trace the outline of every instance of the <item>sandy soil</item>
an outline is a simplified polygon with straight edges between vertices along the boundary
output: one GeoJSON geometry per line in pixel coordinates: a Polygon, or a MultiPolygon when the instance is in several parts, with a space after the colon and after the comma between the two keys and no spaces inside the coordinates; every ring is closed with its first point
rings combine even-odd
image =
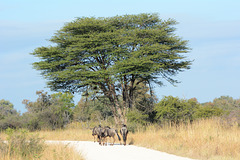
{"type": "Polygon", "coordinates": [[[68,145],[73,147],[79,152],[80,152],[83,157],[87,160],[190,160],[192,159],[177,156],[154,150],[145,148],[143,147],[139,147],[132,145],[123,146],[123,145],[116,144],[113,146],[108,145],[106,146],[101,146],[97,143],[86,141],[47,141],[47,143],[59,143],[68,144],[68,145]]]}

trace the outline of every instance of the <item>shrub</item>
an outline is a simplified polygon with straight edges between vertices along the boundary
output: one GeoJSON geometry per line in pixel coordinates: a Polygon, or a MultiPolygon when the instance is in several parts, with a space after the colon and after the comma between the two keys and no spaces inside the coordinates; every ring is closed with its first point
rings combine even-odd
{"type": "Polygon", "coordinates": [[[148,117],[150,117],[146,114],[145,114],[137,109],[133,109],[129,111],[126,115],[128,123],[127,126],[128,124],[128,129],[129,131],[134,133],[137,130],[143,129],[144,130],[146,125],[148,122],[148,117]]]}
{"type": "Polygon", "coordinates": [[[240,109],[236,109],[224,115],[223,116],[222,121],[225,122],[226,125],[228,126],[232,126],[236,125],[240,127],[240,109]]]}
{"type": "Polygon", "coordinates": [[[26,120],[27,126],[30,130],[47,129],[52,129],[63,128],[69,123],[70,123],[73,118],[73,113],[72,109],[74,108],[73,97],[73,95],[69,93],[62,93],[60,92],[55,94],[49,95],[48,95],[46,91],[45,93],[42,91],[38,91],[37,94],[39,97],[36,102],[32,102],[28,100],[24,100],[23,102],[28,110],[28,113],[24,115],[26,120]]]}
{"type": "Polygon", "coordinates": [[[141,124],[143,125],[147,123],[147,121],[148,115],[144,114],[140,111],[136,109],[132,109],[132,110],[128,112],[126,116],[127,116],[128,122],[137,123],[141,124]]]}
{"type": "Polygon", "coordinates": [[[7,148],[6,150],[6,146],[2,147],[5,149],[3,149],[6,157],[6,154],[10,160],[11,158],[9,157],[21,157],[25,159],[32,159],[41,157],[41,155],[45,148],[45,145],[43,139],[38,137],[37,135],[34,136],[29,134],[27,130],[14,130],[9,128],[6,130],[7,138],[7,148]]]}
{"type": "Polygon", "coordinates": [[[157,104],[156,104],[154,109],[156,112],[156,114],[155,119],[160,122],[165,122],[174,124],[178,124],[181,122],[191,121],[195,118],[193,116],[200,104],[194,99],[186,100],[182,100],[177,97],[170,96],[166,96],[157,104]]]}
{"type": "Polygon", "coordinates": [[[18,115],[8,115],[10,116],[6,117],[5,118],[0,120],[0,130],[6,130],[7,128],[18,129],[16,128],[21,128],[23,124],[22,119],[22,117],[18,115]]]}
{"type": "Polygon", "coordinates": [[[195,114],[194,115],[195,118],[202,118],[206,119],[204,118],[218,117],[224,114],[224,110],[215,106],[214,106],[210,104],[206,104],[203,106],[199,107],[195,114]]]}

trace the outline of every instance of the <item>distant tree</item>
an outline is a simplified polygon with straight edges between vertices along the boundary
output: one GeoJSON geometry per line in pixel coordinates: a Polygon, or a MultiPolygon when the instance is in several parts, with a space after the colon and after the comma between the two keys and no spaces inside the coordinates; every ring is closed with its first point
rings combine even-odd
{"type": "Polygon", "coordinates": [[[96,98],[92,95],[91,94],[87,95],[85,93],[85,96],[82,96],[81,99],[76,107],[73,112],[74,112],[74,119],[78,121],[82,121],[95,120],[101,122],[102,120],[106,120],[113,115],[111,111],[109,106],[109,102],[107,98],[103,97],[99,98],[101,97],[96,98]]]}
{"type": "Polygon", "coordinates": [[[0,130],[4,130],[8,128],[18,128],[22,127],[21,116],[20,118],[20,113],[15,110],[14,107],[14,106],[10,101],[2,99],[1,101],[0,99],[0,130]]]}
{"type": "Polygon", "coordinates": [[[238,109],[240,109],[240,99],[233,99],[232,97],[228,96],[222,96],[218,98],[216,98],[214,99],[212,103],[213,103],[213,105],[226,111],[230,111],[238,109]]]}
{"type": "Polygon", "coordinates": [[[218,117],[222,116],[224,114],[224,110],[213,105],[215,104],[212,103],[207,103],[202,106],[200,106],[194,115],[197,118],[205,118],[218,117]]]}
{"type": "Polygon", "coordinates": [[[186,100],[180,99],[177,97],[169,96],[165,96],[160,102],[155,105],[156,116],[155,119],[161,122],[166,122],[174,124],[178,124],[181,122],[191,121],[194,119],[194,115],[200,104],[194,99],[186,100]]]}
{"type": "Polygon", "coordinates": [[[63,128],[67,124],[73,119],[73,109],[75,106],[73,102],[73,95],[69,93],[57,93],[49,95],[48,94],[47,92],[42,91],[38,91],[36,92],[39,97],[36,101],[37,102],[32,102],[28,100],[24,100],[23,102],[28,110],[29,111],[23,115],[28,119],[30,129],[35,130],[35,129],[48,128],[56,129],[57,128],[63,128]]]}
{"type": "Polygon", "coordinates": [[[133,123],[139,124],[146,125],[148,119],[148,115],[143,113],[143,112],[140,111],[136,109],[134,109],[130,110],[127,114],[128,122],[133,123]]]}
{"type": "Polygon", "coordinates": [[[163,85],[163,78],[173,85],[178,82],[172,77],[183,71],[190,68],[191,61],[187,60],[184,53],[188,52],[187,41],[181,39],[174,33],[176,21],[171,19],[163,21],[157,14],[139,14],[137,15],[132,15],[118,16],[106,18],[87,18],[89,17],[78,18],[72,22],[68,23],[49,40],[56,45],[48,47],[42,47],[38,48],[31,54],[40,58],[40,61],[33,63],[34,68],[41,71],[41,73],[47,80],[48,87],[55,91],[82,92],[90,88],[97,91],[109,99],[110,107],[115,119],[116,123],[124,123],[127,109],[133,107],[133,100],[134,92],[139,84],[144,82],[150,85],[154,83],[159,85],[163,85]]]}
{"type": "Polygon", "coordinates": [[[2,99],[1,101],[0,99],[0,120],[5,118],[6,117],[11,116],[9,115],[14,115],[18,114],[16,110],[13,108],[14,106],[10,101],[2,99]]]}
{"type": "Polygon", "coordinates": [[[227,96],[222,96],[218,98],[215,98],[213,101],[213,102],[208,103],[203,106],[210,104],[219,110],[220,110],[223,112],[219,115],[222,115],[221,119],[226,121],[228,125],[232,125],[237,124],[240,126],[240,99],[234,99],[233,97],[227,96]]]}
{"type": "Polygon", "coordinates": [[[47,92],[41,91],[37,91],[36,93],[38,96],[38,100],[37,98],[36,102],[31,102],[30,100],[24,99],[22,103],[26,105],[25,106],[29,113],[38,113],[43,111],[47,109],[51,104],[51,97],[47,92]]]}

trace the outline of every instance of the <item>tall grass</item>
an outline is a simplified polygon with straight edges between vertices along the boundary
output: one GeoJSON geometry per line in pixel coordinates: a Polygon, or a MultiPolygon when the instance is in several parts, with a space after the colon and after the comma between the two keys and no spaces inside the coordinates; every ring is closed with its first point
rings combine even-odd
{"type": "Polygon", "coordinates": [[[146,132],[138,131],[133,134],[129,134],[129,141],[133,144],[150,148],[174,154],[193,158],[202,159],[240,159],[240,128],[236,125],[237,126],[225,127],[221,122],[221,120],[213,119],[208,119],[195,122],[192,124],[182,124],[177,127],[167,125],[161,128],[159,128],[152,126],[147,127],[146,132]]]}
{"type": "MultiPolygon", "coordinates": [[[[209,119],[207,120],[201,120],[186,124],[180,124],[178,127],[174,126],[167,125],[160,127],[157,125],[152,125],[145,127],[135,129],[134,133],[130,132],[126,143],[149,148],[173,154],[197,159],[224,160],[236,160],[240,159],[240,127],[236,125],[230,126],[225,125],[220,119],[209,119]]],[[[49,131],[43,131],[33,132],[47,140],[65,140],[88,141],[93,141],[90,128],[94,126],[89,125],[90,129],[83,129],[86,127],[79,123],[72,123],[68,128],[63,130],[49,131]]]]}
{"type": "Polygon", "coordinates": [[[27,130],[18,130],[16,131],[12,129],[7,129],[7,131],[3,133],[0,134],[0,156],[0,160],[24,160],[28,159],[45,160],[64,160],[68,159],[75,160],[83,160],[82,156],[78,153],[72,148],[67,145],[60,144],[56,145],[52,144],[48,145],[45,144],[43,139],[38,137],[40,136],[39,135],[34,133],[35,134],[29,134],[27,130]],[[1,139],[3,139],[7,141],[2,141],[1,139]]]}
{"type": "MultiPolygon", "coordinates": [[[[38,157],[33,157],[30,159],[41,160],[84,160],[83,157],[72,148],[68,146],[61,144],[52,144],[48,145],[42,154],[38,157]]],[[[10,160],[26,160],[26,157],[24,157],[17,155],[11,155],[10,160]]],[[[5,154],[0,154],[0,160],[9,160],[9,157],[5,154]]]]}
{"type": "Polygon", "coordinates": [[[48,146],[46,150],[44,152],[40,159],[41,160],[84,160],[84,159],[81,154],[82,153],[79,153],[73,148],[67,145],[61,144],[48,144],[48,146]]]}

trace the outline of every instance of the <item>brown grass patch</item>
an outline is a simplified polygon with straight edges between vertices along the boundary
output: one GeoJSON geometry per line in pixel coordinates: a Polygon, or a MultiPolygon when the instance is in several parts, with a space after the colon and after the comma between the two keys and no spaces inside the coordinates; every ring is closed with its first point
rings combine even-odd
{"type": "Polygon", "coordinates": [[[166,126],[160,129],[155,129],[157,127],[149,126],[145,132],[138,132],[129,135],[129,140],[134,139],[134,145],[142,146],[178,155],[183,156],[200,159],[240,159],[240,128],[236,126],[225,128],[220,124],[220,120],[209,119],[211,120],[204,120],[196,122],[192,124],[184,125],[183,124],[178,127],[166,126]]]}

